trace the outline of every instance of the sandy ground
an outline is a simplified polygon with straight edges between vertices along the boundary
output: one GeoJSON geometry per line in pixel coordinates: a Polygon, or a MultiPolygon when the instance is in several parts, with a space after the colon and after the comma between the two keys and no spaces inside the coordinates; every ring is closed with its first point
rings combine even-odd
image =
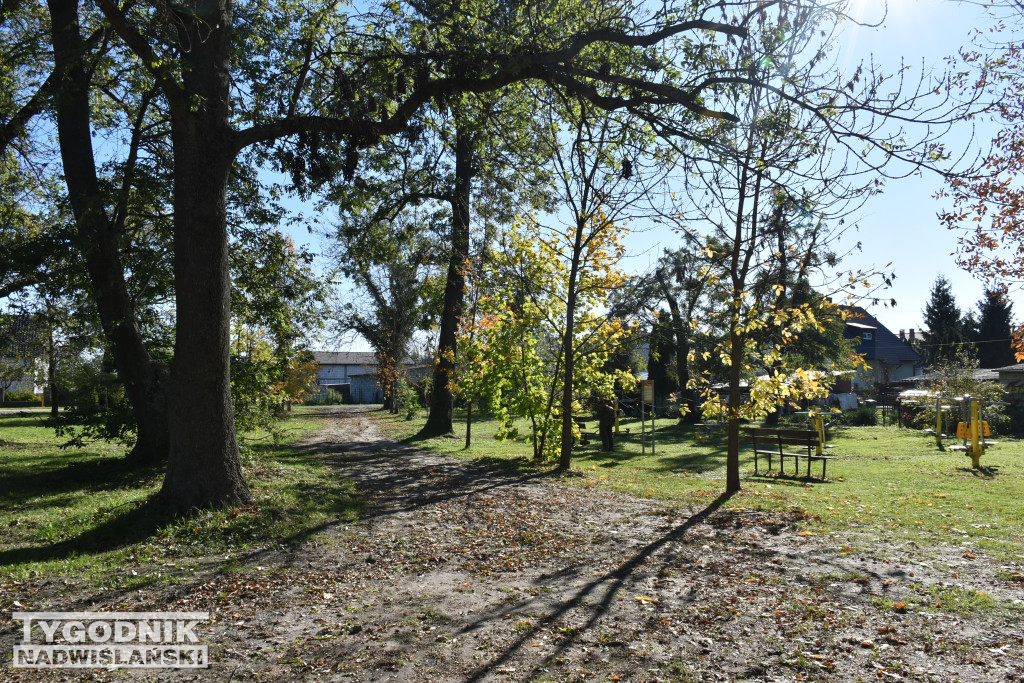
{"type": "Polygon", "coordinates": [[[369,499],[368,512],[358,524],[331,526],[296,551],[255,553],[232,572],[201,571],[171,586],[149,591],[88,595],[47,579],[4,586],[0,608],[9,612],[18,599],[55,610],[209,611],[212,620],[198,629],[213,664],[204,670],[13,670],[10,657],[21,631],[9,620],[0,634],[0,680],[148,680],[565,681],[574,680],[669,681],[1024,681],[1024,584],[1022,563],[999,565],[953,544],[939,548],[876,547],[869,557],[843,551],[844,544],[862,548],[862,536],[824,538],[799,531],[800,514],[782,517],[750,512],[732,500],[710,497],[703,508],[684,511],[639,498],[615,495],[424,452],[383,439],[370,414],[357,407],[329,408],[329,425],[302,444],[312,458],[324,458],[369,499]],[[954,598],[982,591],[994,600],[988,609],[959,612],[954,598]]]}

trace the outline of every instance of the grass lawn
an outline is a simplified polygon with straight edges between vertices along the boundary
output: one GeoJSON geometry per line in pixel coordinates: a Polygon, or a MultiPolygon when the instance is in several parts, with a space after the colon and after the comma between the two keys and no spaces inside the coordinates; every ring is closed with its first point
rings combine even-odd
{"type": "MultiPolygon", "coordinates": [[[[123,448],[98,443],[82,450],[62,450],[53,432],[42,425],[46,415],[0,415],[0,579],[13,580],[34,576],[75,576],[105,586],[133,589],[154,581],[167,581],[200,564],[228,569],[253,549],[284,548],[310,537],[325,525],[357,518],[363,506],[350,484],[341,481],[325,462],[289,445],[323,424],[323,419],[300,408],[286,421],[286,442],[275,447],[266,434],[243,434],[245,473],[258,502],[250,507],[196,513],[177,520],[147,501],[158,489],[163,476],[160,468],[128,468],[122,462],[123,448]],[[133,585],[131,574],[109,572],[109,567],[147,566],[133,585]]],[[[1004,438],[983,457],[984,470],[974,471],[967,456],[939,450],[923,433],[891,427],[834,428],[829,437],[836,460],[829,463],[829,481],[791,477],[753,476],[752,457],[746,444],[740,454],[744,490],[726,504],[732,508],[784,512],[799,519],[801,534],[828,536],[821,541],[837,552],[871,553],[874,539],[909,544],[920,552],[946,544],[964,553],[984,552],[998,559],[1019,559],[1024,502],[1024,442],[1004,438]]],[[[639,421],[624,420],[614,453],[601,453],[595,440],[575,451],[573,472],[564,482],[653,497],[685,508],[713,501],[725,487],[725,434],[698,444],[690,426],[666,419],[657,421],[656,455],[641,450],[639,421]]],[[[412,439],[424,418],[409,420],[377,413],[390,436],[444,453],[533,471],[530,446],[525,439],[494,441],[495,421],[474,421],[472,447],[465,451],[463,438],[412,439]]]]}
{"type": "MultiPolygon", "coordinates": [[[[983,470],[972,470],[968,456],[939,449],[923,432],[893,427],[838,427],[829,430],[830,454],[837,457],[828,463],[828,480],[753,475],[753,456],[745,439],[739,456],[744,489],[727,504],[735,508],[802,512],[801,533],[839,536],[846,539],[835,548],[838,552],[871,553],[871,539],[918,545],[922,550],[944,544],[963,547],[964,554],[981,550],[1000,559],[1021,559],[1021,527],[1024,520],[1024,441],[1004,437],[982,457],[983,470]]],[[[620,426],[631,431],[617,439],[614,453],[601,453],[598,438],[576,449],[571,482],[692,505],[713,500],[725,487],[726,446],[724,432],[699,444],[690,425],[678,425],[676,420],[662,419],[656,423],[656,456],[641,447],[639,420],[623,420],[620,426]]],[[[473,445],[466,451],[464,441],[465,413],[456,415],[458,438],[414,439],[414,435],[426,418],[386,417],[386,426],[393,437],[457,457],[488,458],[516,467],[531,468],[532,451],[525,439],[498,442],[492,438],[498,424],[491,420],[473,421],[473,445]]],[[[529,434],[525,422],[520,433],[529,434]]]]}
{"type": "Polygon", "coordinates": [[[356,519],[362,506],[349,484],[340,481],[327,465],[290,445],[323,424],[323,420],[300,408],[286,419],[284,443],[275,447],[267,434],[242,434],[244,471],[257,502],[252,506],[220,511],[201,511],[177,520],[147,501],[160,487],[163,468],[129,468],[123,462],[124,447],[97,442],[82,450],[59,448],[60,441],[43,423],[46,415],[0,415],[0,579],[18,579],[35,576],[75,576],[101,585],[116,580],[118,588],[136,588],[153,581],[171,580],[201,562],[230,568],[237,557],[258,548],[285,546],[304,540],[327,523],[356,519]],[[137,586],[123,572],[109,573],[110,567],[130,567],[136,565],[167,567],[167,572],[140,571],[137,586]]]}

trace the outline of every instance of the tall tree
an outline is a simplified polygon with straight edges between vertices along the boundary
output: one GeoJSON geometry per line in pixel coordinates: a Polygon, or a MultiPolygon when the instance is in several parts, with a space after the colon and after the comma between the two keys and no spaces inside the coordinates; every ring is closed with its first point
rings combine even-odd
{"type": "MultiPolygon", "coordinates": [[[[759,16],[757,38],[744,42],[735,52],[721,55],[752,75],[746,86],[728,93],[741,115],[741,125],[723,124],[707,131],[706,140],[675,188],[678,194],[685,188],[689,204],[678,209],[679,225],[700,240],[713,262],[713,284],[719,304],[702,324],[710,337],[721,335],[716,348],[702,352],[703,359],[719,358],[727,370],[728,395],[723,403],[710,388],[712,378],[706,374],[693,379],[705,395],[704,411],[727,417],[726,491],[735,492],[741,487],[739,463],[740,420],[761,418],[781,405],[828,392],[823,369],[789,359],[789,348],[811,331],[821,331],[834,308],[824,297],[809,295],[823,271],[835,265],[828,251],[847,229],[845,217],[880,186],[879,172],[895,156],[909,153],[904,141],[887,144],[880,159],[870,160],[870,150],[854,147],[851,139],[834,128],[844,109],[869,100],[878,104],[877,112],[892,111],[896,101],[880,102],[885,79],[876,74],[846,76],[828,67],[829,31],[834,29],[833,18],[815,8],[781,6],[759,16]],[[797,103],[818,96],[839,109],[808,111],[797,103]]],[[[879,134],[880,120],[861,119],[859,141],[879,134]]],[[[863,280],[855,275],[849,279],[856,285],[863,280]]],[[[919,141],[927,147],[934,143],[926,139],[919,141]]]]}
{"type": "Polygon", "coordinates": [[[77,232],[76,245],[82,254],[91,280],[96,309],[120,377],[135,413],[138,437],[131,456],[138,461],[153,462],[166,458],[170,444],[165,388],[168,379],[165,366],[152,357],[142,334],[137,300],[130,291],[126,277],[127,268],[122,255],[122,242],[129,216],[126,203],[132,188],[131,176],[136,162],[147,110],[155,95],[152,90],[142,94],[128,154],[123,186],[113,212],[108,211],[93,148],[91,86],[92,58],[82,34],[77,0],[56,0],[49,4],[54,67],[59,84],[59,95],[55,99],[55,112],[65,179],[77,232]]]}
{"type": "Polygon", "coordinates": [[[496,218],[507,224],[515,212],[538,206],[541,201],[538,178],[544,171],[539,144],[535,140],[534,114],[529,90],[517,85],[497,100],[492,96],[464,94],[451,104],[450,143],[453,171],[445,197],[451,212],[448,261],[428,417],[420,434],[427,436],[452,433],[453,389],[457,385],[458,340],[464,312],[467,272],[474,259],[471,253],[471,222],[483,220],[486,243],[496,218]]]}
{"type": "Polygon", "coordinates": [[[404,378],[402,364],[408,356],[414,334],[435,317],[437,294],[437,258],[430,255],[436,248],[431,233],[435,227],[427,216],[407,210],[390,220],[380,220],[378,212],[370,211],[368,216],[355,213],[344,214],[333,233],[332,255],[340,271],[352,281],[359,293],[336,313],[335,320],[340,330],[357,332],[372,345],[378,360],[378,378],[383,388],[385,407],[392,412],[398,412],[397,395],[398,385],[404,378]]]}
{"type": "Polygon", "coordinates": [[[997,368],[1015,363],[1011,336],[1014,329],[1012,306],[1004,290],[986,288],[983,297],[977,304],[978,316],[976,327],[973,332],[973,339],[980,368],[997,368]]]}
{"type": "MultiPolygon", "coordinates": [[[[333,182],[330,195],[343,211],[365,212],[365,206],[376,206],[372,220],[390,220],[408,208],[425,206],[428,211],[448,216],[447,229],[437,233],[433,250],[434,258],[445,258],[447,265],[427,420],[421,433],[428,436],[452,432],[452,388],[457,356],[457,335],[463,312],[468,267],[479,259],[473,255],[473,242],[487,244],[498,224],[508,223],[516,213],[540,203],[538,177],[544,172],[535,138],[533,105],[521,86],[513,86],[501,95],[464,93],[443,107],[425,107],[403,135],[382,142],[377,149],[367,150],[360,156],[364,173],[351,183],[333,182]]],[[[432,217],[432,230],[441,224],[432,217]]]]}
{"type": "MultiPolygon", "coordinates": [[[[233,165],[242,149],[314,133],[318,137],[294,161],[315,174],[331,173],[323,150],[341,151],[345,176],[354,177],[361,151],[402,130],[428,101],[446,105],[461,92],[496,92],[513,83],[533,80],[586,99],[604,110],[625,109],[666,133],[693,137],[695,120],[735,121],[736,115],[712,107],[719,94],[751,82],[750,71],[707,60],[704,44],[748,36],[748,25],[759,29],[769,7],[667,3],[653,8],[629,2],[573,5],[464,2],[371,4],[350,16],[331,4],[234,3],[230,0],[142,5],[96,0],[104,22],[134,55],[132,65],[147,72],[170,119],[173,160],[173,268],[175,284],[175,344],[168,385],[169,459],[161,498],[181,509],[251,500],[239,463],[230,392],[230,299],[226,196],[233,165]],[[609,48],[626,53],[632,60],[606,60],[609,48]],[[682,37],[699,31],[701,50],[682,37]],[[720,10],[723,21],[705,18],[720,10]],[[621,68],[654,63],[656,68],[621,68]]],[[[88,142],[88,70],[81,60],[83,40],[77,0],[49,0],[54,49],[61,90],[58,126],[67,181],[77,220],[90,219],[97,224],[94,288],[117,296],[117,252],[107,253],[106,222],[95,204],[88,142]]],[[[818,92],[801,100],[810,108],[840,112],[831,127],[841,144],[854,144],[840,113],[893,108],[887,94],[852,103],[823,101],[818,92]]],[[[126,336],[124,358],[135,353],[140,387],[163,381],[128,329],[117,327],[124,311],[112,310],[114,327],[126,336]]],[[[885,146],[886,154],[898,154],[906,147],[885,146]]]]}
{"type": "Polygon", "coordinates": [[[621,279],[597,274],[610,268],[623,254],[619,239],[626,223],[637,215],[651,190],[663,180],[671,161],[665,150],[654,146],[649,129],[624,117],[599,115],[587,101],[564,100],[549,110],[547,124],[551,130],[547,142],[551,149],[552,171],[561,212],[565,225],[553,228],[546,246],[565,261],[564,304],[561,332],[561,355],[564,371],[560,402],[561,436],[558,468],[567,471],[571,464],[578,385],[575,376],[578,336],[576,317],[587,313],[580,303],[596,297],[606,302],[611,290],[625,286],[621,279]],[[642,156],[646,145],[655,147],[642,156]]]}
{"type": "Polygon", "coordinates": [[[923,311],[923,323],[926,336],[920,348],[926,364],[930,365],[954,358],[958,346],[966,341],[962,313],[955,300],[950,281],[944,275],[938,275],[931,290],[929,299],[923,311]]]}
{"type": "Polygon", "coordinates": [[[659,261],[653,276],[653,282],[669,310],[670,329],[674,335],[675,363],[676,376],[679,392],[681,412],[684,419],[698,419],[696,396],[691,386],[690,352],[693,347],[694,325],[700,304],[705,298],[713,277],[713,258],[709,258],[696,244],[693,235],[683,232],[684,246],[675,250],[666,249],[659,261]]]}

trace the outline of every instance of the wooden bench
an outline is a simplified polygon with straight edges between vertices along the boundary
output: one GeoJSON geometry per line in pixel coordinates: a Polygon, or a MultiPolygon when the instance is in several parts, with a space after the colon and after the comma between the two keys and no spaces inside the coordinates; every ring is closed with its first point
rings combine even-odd
{"type": "Polygon", "coordinates": [[[835,457],[817,453],[821,444],[816,430],[763,428],[745,428],[753,446],[755,461],[755,475],[759,474],[758,456],[767,456],[769,472],[772,468],[772,458],[778,455],[780,466],[780,473],[785,474],[784,462],[786,458],[792,458],[794,462],[794,474],[799,476],[800,459],[807,460],[807,477],[811,478],[811,466],[814,461],[820,460],[822,464],[822,479],[826,478],[827,461],[835,457]]]}

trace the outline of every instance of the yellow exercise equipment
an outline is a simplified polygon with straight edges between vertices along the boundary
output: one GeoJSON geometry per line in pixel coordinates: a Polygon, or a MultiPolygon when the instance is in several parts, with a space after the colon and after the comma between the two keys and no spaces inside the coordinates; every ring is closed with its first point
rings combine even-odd
{"type": "MultiPolygon", "coordinates": [[[[972,438],[970,427],[970,423],[966,422],[959,422],[957,429],[957,438],[966,439],[972,438]]],[[[991,432],[987,421],[982,421],[983,436],[991,436],[991,432]]]]}

